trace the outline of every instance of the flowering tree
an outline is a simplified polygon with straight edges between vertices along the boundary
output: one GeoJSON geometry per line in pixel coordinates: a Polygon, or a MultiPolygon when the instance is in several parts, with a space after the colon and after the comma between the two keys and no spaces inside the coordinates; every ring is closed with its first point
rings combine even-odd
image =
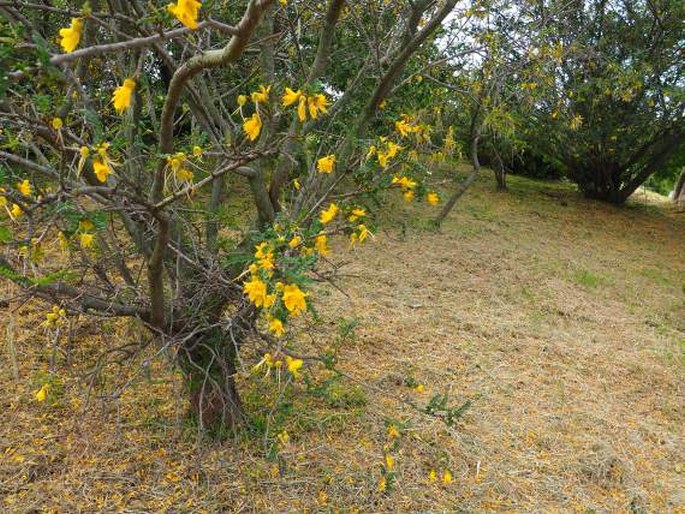
{"type": "Polygon", "coordinates": [[[308,359],[286,344],[295,322],[313,309],[309,288],[330,255],[330,237],[346,237],[354,245],[370,238],[368,206],[381,190],[399,189],[406,200],[440,201],[424,184],[421,166],[412,166],[411,148],[431,140],[425,127],[410,115],[386,111],[384,123],[376,115],[403,80],[409,60],[430,42],[458,1],[400,0],[353,2],[330,0],[323,5],[297,1],[254,0],[223,3],[180,0],[172,4],[133,1],[93,2],[64,8],[20,1],[0,3],[2,76],[0,80],[0,141],[1,275],[19,286],[18,294],[48,301],[45,326],[58,327],[73,315],[140,319],[162,351],[170,352],[186,378],[192,409],[202,425],[237,426],[243,414],[234,378],[241,352],[249,338],[257,341],[261,356],[255,367],[296,380],[308,359]],[[45,258],[62,251],[64,259],[45,258]]]}

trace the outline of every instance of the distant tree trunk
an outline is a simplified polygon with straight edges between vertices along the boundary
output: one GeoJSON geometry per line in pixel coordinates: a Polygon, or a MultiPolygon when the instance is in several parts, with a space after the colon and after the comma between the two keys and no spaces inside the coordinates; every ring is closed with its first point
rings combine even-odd
{"type": "Polygon", "coordinates": [[[445,205],[442,210],[434,221],[435,225],[440,226],[446,217],[453,208],[457,201],[466,191],[475,180],[480,169],[480,163],[478,157],[478,144],[479,136],[477,135],[472,139],[471,150],[471,156],[473,169],[470,175],[460,184],[458,188],[453,194],[445,205]]]}
{"type": "Polygon", "coordinates": [[[502,192],[507,191],[506,172],[506,168],[499,152],[493,143],[492,147],[494,158],[494,170],[497,186],[497,190],[502,192]]]}
{"type": "Polygon", "coordinates": [[[683,168],[679,177],[675,185],[673,197],[673,201],[680,206],[685,206],[685,168],[683,168]]]}

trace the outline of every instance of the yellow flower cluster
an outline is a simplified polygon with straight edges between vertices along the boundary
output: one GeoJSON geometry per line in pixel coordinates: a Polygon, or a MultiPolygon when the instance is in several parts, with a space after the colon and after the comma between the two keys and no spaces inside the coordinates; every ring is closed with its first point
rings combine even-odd
{"type": "Polygon", "coordinates": [[[79,240],[81,247],[86,248],[91,248],[95,240],[95,235],[91,231],[95,229],[95,225],[88,219],[83,219],[79,224],[79,240]]]}
{"type": "Polygon", "coordinates": [[[100,182],[105,183],[108,177],[112,172],[112,162],[107,153],[110,145],[109,143],[104,142],[95,148],[96,155],[93,158],[93,169],[96,176],[100,182]]]}
{"type": "MultiPolygon", "coordinates": [[[[258,89],[251,93],[250,97],[255,104],[255,111],[250,117],[246,118],[243,117],[243,131],[250,141],[255,141],[259,136],[262,130],[263,124],[259,110],[259,104],[263,104],[268,103],[271,87],[269,86],[260,85],[258,89]]],[[[247,96],[243,95],[239,95],[237,101],[241,115],[242,117],[242,108],[247,102],[247,96]]]]}
{"type": "Polygon", "coordinates": [[[297,111],[298,119],[302,122],[306,122],[308,114],[311,119],[317,119],[321,113],[327,113],[330,103],[326,97],[322,94],[315,94],[308,97],[300,90],[294,91],[290,88],[286,87],[281,100],[283,107],[288,107],[297,103],[297,111]]]}
{"type": "Polygon", "coordinates": [[[340,210],[338,206],[335,203],[331,202],[328,208],[321,212],[319,219],[321,223],[325,225],[329,223],[336,217],[340,210]]]}
{"type": "Polygon", "coordinates": [[[378,161],[382,168],[387,168],[389,163],[399,152],[402,148],[401,146],[385,137],[381,137],[379,146],[377,147],[373,145],[370,147],[366,157],[368,159],[375,155],[377,156],[378,161]]]}
{"type": "MultiPolygon", "coordinates": [[[[264,242],[256,246],[255,257],[258,261],[250,267],[251,279],[244,284],[243,290],[255,307],[270,308],[277,301],[277,293],[268,293],[268,285],[259,277],[259,269],[266,270],[268,276],[272,276],[275,265],[275,255],[268,243],[264,242]]],[[[278,281],[275,286],[276,291],[282,294],[281,300],[288,312],[293,316],[297,316],[307,308],[306,295],[296,284],[284,284],[278,281]]],[[[275,333],[280,332],[282,328],[282,321],[278,320],[281,324],[277,323],[272,319],[270,323],[270,329],[275,333]]]]}
{"type": "Polygon", "coordinates": [[[28,179],[24,179],[24,180],[16,184],[16,189],[24,196],[30,196],[32,193],[32,187],[29,180],[28,179]]]}
{"type": "MultiPolygon", "coordinates": [[[[263,367],[267,368],[265,376],[269,376],[271,370],[275,368],[280,372],[284,364],[284,362],[289,373],[296,379],[301,377],[300,369],[304,366],[304,361],[301,359],[294,358],[289,355],[282,356],[279,354],[273,355],[270,353],[265,353],[261,361],[253,367],[253,373],[258,371],[263,367]]],[[[284,438],[287,438],[287,432],[284,438]]]]}
{"type": "Polygon", "coordinates": [[[353,247],[357,243],[364,243],[368,237],[373,235],[364,224],[359,224],[354,232],[350,236],[350,242],[353,247]]]}
{"type": "Polygon", "coordinates": [[[186,167],[187,159],[187,155],[183,152],[178,152],[175,154],[167,157],[167,164],[176,179],[180,182],[184,182],[188,183],[193,181],[194,173],[186,167]]]}
{"type": "Polygon", "coordinates": [[[67,321],[66,313],[65,309],[59,307],[59,306],[54,305],[51,310],[46,313],[45,320],[41,324],[41,326],[49,328],[54,328],[63,326],[67,321]]]}

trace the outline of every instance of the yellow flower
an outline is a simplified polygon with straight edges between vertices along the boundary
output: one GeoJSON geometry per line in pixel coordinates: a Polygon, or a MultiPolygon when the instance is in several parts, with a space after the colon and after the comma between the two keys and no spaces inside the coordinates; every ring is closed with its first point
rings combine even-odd
{"type": "Polygon", "coordinates": [[[8,204],[7,199],[4,195],[6,192],[4,188],[0,188],[0,207],[4,207],[8,204]]]}
{"type": "Polygon", "coordinates": [[[100,182],[105,183],[107,180],[107,178],[112,171],[110,165],[100,156],[98,156],[93,159],[93,169],[96,176],[100,182]]]}
{"type": "Polygon", "coordinates": [[[132,96],[136,86],[136,82],[130,78],[126,78],[121,86],[118,87],[114,92],[112,98],[112,102],[116,111],[120,115],[127,109],[130,107],[132,96]]]}
{"type": "Polygon", "coordinates": [[[267,253],[263,258],[259,260],[259,268],[267,270],[273,270],[275,267],[274,258],[274,254],[272,253],[267,253]]]}
{"type": "Polygon", "coordinates": [[[28,179],[24,179],[23,181],[16,184],[17,189],[22,195],[27,196],[31,195],[32,191],[32,187],[29,180],[28,179]]]}
{"type": "Polygon", "coordinates": [[[307,118],[307,112],[306,108],[307,102],[307,98],[303,95],[301,96],[300,96],[297,110],[299,122],[305,122],[307,118]]]}
{"type": "Polygon", "coordinates": [[[301,237],[297,236],[296,236],[292,238],[288,244],[289,247],[295,249],[302,241],[301,237]]]}
{"type": "Polygon", "coordinates": [[[203,154],[203,149],[199,146],[195,145],[192,150],[193,156],[196,157],[201,157],[203,154]]]}
{"type": "Polygon", "coordinates": [[[262,259],[266,257],[271,251],[269,244],[267,242],[263,242],[258,245],[254,246],[256,251],[254,255],[256,259],[262,259]]]}
{"type": "Polygon", "coordinates": [[[385,492],[387,488],[387,481],[385,476],[382,476],[380,480],[377,488],[379,492],[385,492]]]}
{"type": "Polygon", "coordinates": [[[23,211],[22,209],[18,204],[14,203],[11,208],[10,213],[13,218],[18,218],[23,215],[23,211]]]}
{"type": "Polygon", "coordinates": [[[271,87],[272,86],[265,87],[264,85],[260,85],[259,90],[252,93],[251,98],[253,102],[258,103],[267,103],[271,87]]]}
{"type": "Polygon", "coordinates": [[[95,238],[94,234],[86,233],[82,233],[79,237],[81,246],[84,248],[88,248],[92,247],[95,238]]]}
{"type": "Polygon", "coordinates": [[[437,474],[435,470],[431,469],[429,475],[429,481],[433,482],[437,480],[437,474]]]}
{"type": "Polygon", "coordinates": [[[300,90],[294,91],[290,88],[286,87],[283,95],[281,100],[283,107],[288,107],[298,101],[302,95],[302,91],[300,90]]]}
{"type": "Polygon", "coordinates": [[[72,18],[70,27],[60,29],[59,34],[61,36],[60,45],[66,53],[72,53],[78,45],[80,41],[83,25],[80,18],[72,18]]]}
{"type": "Polygon", "coordinates": [[[283,289],[283,302],[287,310],[294,316],[296,316],[306,309],[306,294],[297,285],[292,284],[288,285],[285,285],[283,289]]]}
{"type": "Polygon", "coordinates": [[[176,172],[181,169],[186,160],[186,154],[182,152],[179,152],[175,154],[167,157],[167,164],[171,167],[172,171],[176,172]]]}
{"type": "Polygon", "coordinates": [[[295,359],[287,355],[285,358],[288,369],[288,371],[292,374],[295,379],[300,377],[299,369],[303,366],[303,359],[295,359]]]}
{"type": "Polygon", "coordinates": [[[186,168],[179,168],[174,172],[175,178],[181,182],[192,182],[194,178],[194,173],[186,168]]]}
{"type": "Polygon", "coordinates": [[[360,208],[354,208],[348,218],[349,222],[354,222],[358,219],[362,217],[366,216],[366,212],[364,209],[360,208]]]}
{"type": "Polygon", "coordinates": [[[417,183],[405,176],[399,177],[395,176],[392,180],[392,184],[400,185],[404,189],[410,190],[416,188],[417,183]]]}
{"type": "Polygon", "coordinates": [[[192,30],[198,29],[198,12],[201,6],[200,2],[196,0],[178,0],[176,4],[167,4],[167,10],[173,15],[184,25],[192,30]]]}
{"type": "Polygon", "coordinates": [[[330,203],[329,208],[321,212],[320,219],[321,223],[325,225],[333,220],[339,211],[339,207],[334,203],[330,203]]]}
{"type": "Polygon", "coordinates": [[[407,202],[412,202],[414,199],[415,195],[414,191],[410,190],[408,190],[403,193],[404,200],[407,202]]]}
{"type": "Polygon", "coordinates": [[[79,228],[80,230],[85,232],[93,230],[95,227],[94,223],[89,219],[85,218],[80,221],[79,222],[79,228]]]}
{"type": "Polygon", "coordinates": [[[84,146],[82,146],[79,151],[80,156],[77,169],[79,174],[81,173],[82,169],[85,164],[86,160],[89,156],[90,155],[90,151],[88,147],[84,146]]]}
{"type": "Polygon", "coordinates": [[[327,243],[327,235],[318,235],[315,239],[315,247],[319,254],[323,256],[330,254],[330,249],[327,243]]]}
{"type": "Polygon", "coordinates": [[[61,118],[57,117],[54,117],[52,121],[52,127],[56,130],[60,130],[63,126],[63,122],[61,118]]]}
{"type": "Polygon", "coordinates": [[[329,103],[325,96],[321,94],[317,94],[308,98],[308,105],[309,113],[312,119],[317,119],[320,113],[326,113],[329,103]]]}
{"type": "Polygon", "coordinates": [[[402,148],[401,146],[397,144],[392,141],[388,141],[386,144],[386,150],[388,157],[388,158],[392,158],[396,156],[397,154],[402,148]]]}
{"type": "Polygon", "coordinates": [[[46,400],[50,387],[50,385],[46,383],[39,390],[34,393],[34,395],[37,401],[42,402],[46,400]]]}
{"type": "Polygon", "coordinates": [[[414,131],[414,127],[411,126],[404,118],[395,122],[395,128],[398,133],[403,137],[407,136],[414,131]]]}
{"type": "Polygon", "coordinates": [[[376,146],[372,145],[370,146],[365,158],[367,160],[378,152],[376,146]]]}
{"type": "Polygon", "coordinates": [[[573,131],[577,130],[582,126],[583,122],[583,118],[581,115],[577,114],[572,117],[570,123],[570,127],[573,131]]]}
{"type": "Polygon", "coordinates": [[[400,433],[396,426],[394,425],[389,425],[387,429],[387,433],[388,437],[393,438],[398,438],[400,437],[400,433]]]}
{"type": "Polygon", "coordinates": [[[419,393],[423,393],[424,391],[424,385],[422,384],[418,384],[415,388],[415,390],[419,393]]]}
{"type": "Polygon", "coordinates": [[[296,190],[299,191],[301,188],[301,184],[298,179],[294,179],[293,184],[296,190]]]}
{"type": "Polygon", "coordinates": [[[58,234],[58,238],[59,244],[61,249],[64,250],[68,249],[69,243],[68,244],[68,239],[64,233],[60,231],[58,234]]]}
{"type": "Polygon", "coordinates": [[[359,232],[358,239],[360,243],[362,243],[371,235],[373,235],[371,233],[364,224],[360,224],[357,228],[359,232]]]}
{"type": "Polygon", "coordinates": [[[336,162],[336,158],[334,154],[329,155],[318,159],[317,164],[317,168],[318,172],[330,174],[334,171],[335,164],[336,162]]]}
{"type": "Polygon", "coordinates": [[[289,434],[284,429],[282,432],[277,435],[277,437],[279,441],[282,445],[287,445],[290,439],[289,434]]]}
{"type": "Polygon", "coordinates": [[[243,107],[246,104],[247,100],[247,96],[245,95],[239,95],[237,98],[237,103],[239,107],[243,107]]]}
{"type": "Polygon", "coordinates": [[[243,125],[243,129],[249,140],[252,141],[256,140],[259,136],[262,126],[262,121],[260,116],[258,112],[255,112],[252,116],[245,121],[243,125]]]}
{"type": "Polygon", "coordinates": [[[392,471],[394,468],[394,463],[395,459],[390,454],[386,454],[385,458],[385,462],[387,471],[392,471]]]}
{"type": "Polygon", "coordinates": [[[255,276],[252,280],[244,284],[243,291],[247,294],[250,301],[258,307],[264,306],[268,306],[264,304],[269,302],[267,295],[267,286],[262,280],[255,276]]]}
{"type": "Polygon", "coordinates": [[[449,470],[445,470],[443,477],[443,483],[448,484],[452,482],[452,475],[450,471],[449,470]]]}
{"type": "Polygon", "coordinates": [[[438,204],[440,200],[439,196],[434,192],[429,192],[426,196],[427,201],[430,205],[434,206],[438,204]]]}
{"type": "Polygon", "coordinates": [[[269,322],[268,327],[269,331],[271,331],[275,336],[280,337],[285,333],[285,329],[283,323],[280,319],[276,318],[272,318],[269,322]]]}

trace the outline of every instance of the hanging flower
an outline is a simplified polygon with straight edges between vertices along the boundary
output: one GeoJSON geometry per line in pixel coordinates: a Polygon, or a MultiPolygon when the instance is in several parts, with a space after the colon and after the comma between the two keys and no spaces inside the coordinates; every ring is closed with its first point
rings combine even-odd
{"type": "Polygon", "coordinates": [[[193,30],[198,29],[198,13],[201,6],[200,2],[196,0],[178,0],[176,4],[167,4],[167,10],[173,15],[185,26],[193,30]]]}
{"type": "Polygon", "coordinates": [[[289,373],[296,379],[301,376],[299,372],[300,369],[303,365],[303,359],[297,359],[293,358],[288,355],[287,354],[285,358],[289,373]]]}
{"type": "Polygon", "coordinates": [[[280,319],[276,318],[270,318],[268,326],[269,331],[273,333],[276,337],[280,337],[285,334],[285,329],[283,323],[280,319]]]}
{"type": "Polygon", "coordinates": [[[132,96],[136,86],[136,82],[130,78],[126,78],[121,86],[118,87],[114,92],[112,98],[112,102],[116,111],[120,115],[127,109],[130,107],[132,96]]]}
{"type": "Polygon", "coordinates": [[[246,120],[243,125],[243,129],[249,140],[252,141],[256,140],[259,136],[262,126],[262,121],[260,116],[258,112],[255,112],[251,117],[246,120]]]}
{"type": "Polygon", "coordinates": [[[96,176],[100,182],[105,183],[112,170],[108,162],[106,162],[101,156],[97,156],[93,158],[93,169],[96,176]]]}
{"type": "Polygon", "coordinates": [[[288,107],[298,101],[302,96],[302,91],[300,90],[294,91],[290,88],[286,87],[283,95],[281,100],[283,107],[288,107]]]}
{"type": "Polygon", "coordinates": [[[17,183],[16,187],[19,192],[23,195],[26,196],[30,196],[32,192],[32,187],[29,180],[25,179],[21,182],[17,183]]]}
{"type": "Polygon", "coordinates": [[[42,402],[46,400],[50,387],[50,385],[46,383],[39,390],[34,393],[34,396],[38,402],[42,402]]]}
{"type": "Polygon", "coordinates": [[[303,95],[299,97],[298,109],[297,107],[298,118],[300,122],[305,122],[307,118],[307,101],[306,97],[303,95]]]}
{"type": "Polygon", "coordinates": [[[336,157],[333,153],[329,155],[318,159],[317,164],[317,168],[318,172],[330,174],[333,173],[336,162],[336,157]]]}
{"type": "Polygon", "coordinates": [[[271,86],[265,87],[264,85],[260,85],[258,91],[253,92],[251,96],[253,103],[267,103],[270,94],[271,86]]]}
{"type": "Polygon", "coordinates": [[[294,316],[296,316],[306,309],[306,294],[297,285],[292,284],[283,286],[283,302],[287,310],[294,316]]]}
{"type": "Polygon", "coordinates": [[[329,208],[321,212],[320,219],[321,223],[325,225],[333,220],[339,211],[339,207],[334,203],[330,203],[329,208]]]}
{"type": "Polygon", "coordinates": [[[318,235],[315,239],[315,247],[319,254],[323,256],[327,256],[330,252],[330,248],[328,246],[328,240],[327,236],[322,234],[323,235],[318,235]]]}
{"type": "Polygon", "coordinates": [[[80,18],[72,18],[71,25],[67,28],[60,29],[59,34],[61,36],[60,45],[65,52],[70,53],[74,51],[79,44],[82,32],[83,25],[80,18]]]}

